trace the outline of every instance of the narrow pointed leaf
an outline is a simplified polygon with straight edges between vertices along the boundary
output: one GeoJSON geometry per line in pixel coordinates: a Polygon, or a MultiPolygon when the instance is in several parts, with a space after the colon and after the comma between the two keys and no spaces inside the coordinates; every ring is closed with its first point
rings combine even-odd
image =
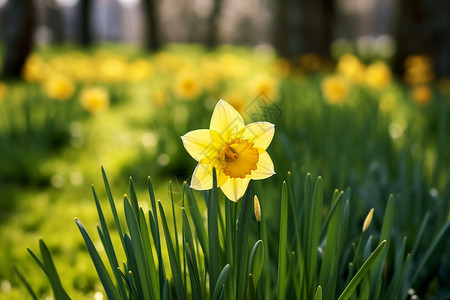
{"type": "Polygon", "coordinates": [[[221,295],[223,294],[223,290],[225,285],[228,278],[228,277],[230,266],[228,263],[227,265],[225,265],[220,274],[218,278],[215,286],[213,295],[211,299],[213,300],[217,300],[221,299],[221,295]]]}
{"type": "Polygon", "coordinates": [[[262,240],[258,240],[253,247],[251,253],[250,252],[249,265],[249,273],[252,274],[252,275],[254,286],[257,286],[261,275],[264,263],[264,247],[263,242],[262,240]]]}
{"type": "Polygon", "coordinates": [[[107,295],[110,300],[116,300],[120,299],[119,295],[101,259],[93,243],[84,227],[78,219],[74,219],[84,239],[92,260],[99,276],[100,281],[101,281],[107,295]]]}
{"type": "Polygon", "coordinates": [[[175,287],[175,291],[178,299],[186,299],[186,295],[182,280],[181,272],[180,267],[178,263],[173,245],[171,236],[169,230],[165,215],[161,202],[158,201],[161,219],[163,227],[167,248],[169,256],[170,264],[175,287]]]}
{"type": "Polygon", "coordinates": [[[277,289],[278,299],[286,299],[286,290],[288,278],[287,277],[287,241],[288,219],[288,202],[287,187],[286,182],[283,182],[282,190],[280,226],[279,239],[278,267],[277,285],[277,289]]]}
{"type": "Polygon", "coordinates": [[[31,287],[25,278],[22,274],[16,267],[17,266],[13,266],[13,268],[18,277],[22,283],[26,288],[28,292],[33,300],[38,300],[37,296],[36,295],[31,287]]]}
{"type": "Polygon", "coordinates": [[[339,300],[345,300],[350,299],[350,298],[356,289],[356,288],[361,281],[374,263],[380,256],[383,252],[384,249],[386,245],[386,241],[382,241],[374,251],[364,263],[346,287],[338,299],[339,300]]]}

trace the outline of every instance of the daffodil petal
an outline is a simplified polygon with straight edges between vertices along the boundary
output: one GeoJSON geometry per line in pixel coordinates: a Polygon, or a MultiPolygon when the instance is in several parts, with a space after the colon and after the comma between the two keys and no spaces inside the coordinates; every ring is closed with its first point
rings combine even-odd
{"type": "Polygon", "coordinates": [[[227,141],[235,137],[241,129],[245,127],[243,119],[237,110],[235,109],[229,104],[223,100],[220,100],[217,104],[214,110],[211,120],[210,125],[210,129],[219,132],[222,136],[225,141],[227,141]]]}
{"type": "Polygon", "coordinates": [[[273,138],[275,130],[275,125],[268,122],[257,122],[246,125],[244,134],[242,138],[254,143],[255,146],[265,149],[269,146],[273,138]]]}
{"type": "Polygon", "coordinates": [[[229,178],[228,176],[224,174],[222,170],[220,169],[220,164],[218,164],[218,166],[216,166],[217,174],[217,178],[218,184],[217,182],[218,187],[221,187],[229,178]],[[219,167],[219,169],[217,169],[218,167],[219,167]]]}
{"type": "Polygon", "coordinates": [[[196,190],[205,190],[212,189],[213,183],[213,177],[212,172],[213,166],[211,165],[205,164],[201,164],[199,163],[196,167],[192,176],[191,183],[190,187],[196,190]]]}
{"type": "Polygon", "coordinates": [[[240,178],[230,178],[220,187],[223,192],[228,199],[234,202],[237,202],[244,194],[247,188],[250,181],[250,177],[246,177],[242,179],[240,178]]]}
{"type": "Polygon", "coordinates": [[[264,152],[265,153],[260,154],[258,163],[257,164],[257,169],[252,171],[250,177],[251,179],[258,180],[265,179],[275,174],[274,167],[273,163],[268,153],[264,152]]]}
{"type": "Polygon", "coordinates": [[[188,133],[181,137],[184,146],[188,153],[198,162],[207,163],[205,160],[211,160],[211,163],[218,155],[218,150],[215,145],[212,141],[210,135],[210,131],[207,129],[201,129],[188,132],[188,133]]]}

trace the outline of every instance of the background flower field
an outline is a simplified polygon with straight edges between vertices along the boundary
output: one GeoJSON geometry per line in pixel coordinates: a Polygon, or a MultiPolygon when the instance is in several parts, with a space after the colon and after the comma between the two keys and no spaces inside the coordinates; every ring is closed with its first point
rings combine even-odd
{"type": "MultiPolygon", "coordinates": [[[[277,290],[277,278],[264,278],[280,267],[279,255],[282,183],[286,181],[292,208],[287,214],[287,239],[284,243],[287,253],[297,252],[297,231],[308,232],[308,223],[293,224],[303,216],[305,181],[315,182],[319,175],[323,186],[323,206],[317,216],[325,229],[337,189],[348,202],[349,213],[339,276],[347,275],[350,262],[358,268],[383,238],[388,240],[381,276],[380,293],[396,298],[388,283],[395,280],[400,281],[398,294],[411,299],[446,299],[450,294],[449,217],[450,195],[450,84],[448,79],[435,78],[429,57],[421,55],[411,56],[405,62],[405,76],[401,78],[393,75],[388,61],[379,56],[359,57],[337,47],[332,60],[311,53],[290,60],[277,57],[270,47],[219,46],[214,52],[195,45],[172,44],[153,54],[128,46],[108,45],[85,50],[72,47],[43,47],[28,57],[23,73],[24,81],[0,81],[0,149],[2,156],[0,167],[0,246],[0,299],[23,299],[27,292],[11,265],[17,266],[41,299],[51,295],[50,285],[26,249],[37,252],[40,237],[48,244],[66,292],[74,299],[101,299],[106,296],[73,218],[78,216],[88,232],[95,232],[98,218],[90,187],[93,183],[103,207],[109,206],[100,167],[105,169],[115,200],[129,192],[128,183],[130,175],[134,180],[139,205],[149,210],[147,176],[151,176],[157,197],[166,211],[168,223],[178,220],[178,235],[173,239],[183,241],[181,230],[184,182],[189,182],[195,163],[184,150],[180,137],[191,129],[208,128],[211,112],[219,99],[224,99],[238,110],[246,122],[267,121],[275,124],[276,132],[268,151],[274,163],[276,175],[255,184],[265,222],[265,252],[271,254],[262,276],[269,288],[264,294],[274,296],[277,290]],[[362,234],[363,221],[373,207],[375,212],[370,227],[362,234]],[[393,219],[389,232],[382,230],[387,215],[393,219]],[[366,247],[363,255],[357,259],[359,246],[366,247]]],[[[293,285],[298,269],[289,271],[286,295],[303,295],[293,285]]],[[[201,192],[194,192],[195,204],[206,221],[207,210],[201,192]]],[[[114,229],[113,216],[105,209],[107,225],[114,229]]],[[[257,242],[256,220],[252,219],[251,237],[257,242]]],[[[103,259],[107,257],[96,235],[94,241],[103,259]]],[[[348,278],[341,278],[335,289],[341,293],[348,278]]],[[[117,233],[111,232],[114,245],[121,244],[117,233]]],[[[318,250],[320,262],[324,244],[322,238],[318,250]]],[[[116,204],[120,217],[125,213],[121,204],[116,204]]],[[[169,265],[170,258],[165,248],[164,259],[169,265]]],[[[124,260],[124,253],[119,252],[119,261],[124,260]]],[[[360,298],[367,297],[360,289],[360,298]]]]}

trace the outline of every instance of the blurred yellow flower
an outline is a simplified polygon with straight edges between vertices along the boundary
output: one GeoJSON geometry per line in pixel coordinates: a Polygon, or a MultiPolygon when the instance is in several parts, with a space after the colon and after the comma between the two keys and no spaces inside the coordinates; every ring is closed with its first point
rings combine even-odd
{"type": "Polygon", "coordinates": [[[82,90],[79,99],[82,107],[91,113],[98,113],[105,110],[109,105],[109,95],[106,89],[99,87],[87,87],[82,90]]]}
{"type": "Polygon", "coordinates": [[[257,97],[258,95],[263,94],[272,100],[273,100],[277,97],[278,91],[278,84],[277,80],[270,76],[266,75],[262,75],[257,77],[251,82],[250,90],[253,97],[257,97]]]}
{"type": "Polygon", "coordinates": [[[364,66],[357,57],[351,54],[345,54],[340,57],[340,58],[337,65],[337,72],[351,81],[360,83],[363,80],[365,67],[364,66]]]}
{"type": "Polygon", "coordinates": [[[0,83],[0,101],[5,99],[8,93],[8,88],[6,84],[1,82],[0,83]]]}
{"type": "Polygon", "coordinates": [[[432,92],[429,86],[425,85],[418,85],[413,88],[412,93],[412,97],[414,101],[415,102],[420,105],[426,105],[431,102],[432,98],[432,92]]]}
{"type": "Polygon", "coordinates": [[[48,79],[44,84],[44,88],[46,93],[48,97],[57,100],[66,100],[70,98],[73,94],[75,90],[75,87],[72,81],[68,78],[62,75],[54,75],[48,79]]]}
{"type": "Polygon", "coordinates": [[[266,150],[273,138],[274,132],[274,125],[267,122],[257,122],[246,125],[241,116],[231,105],[221,99],[215,107],[210,124],[210,129],[202,129],[189,132],[182,137],[183,145],[187,151],[198,163],[192,176],[191,188],[198,190],[207,190],[213,187],[213,167],[217,173],[217,184],[229,200],[237,202],[244,194],[251,179],[258,180],[267,178],[275,174],[273,163],[266,150]]]}
{"type": "Polygon", "coordinates": [[[114,56],[110,56],[102,57],[99,62],[99,69],[98,69],[100,80],[107,82],[115,82],[127,80],[126,79],[128,75],[127,72],[127,66],[126,62],[124,58],[120,56],[114,56]]]}
{"type": "Polygon", "coordinates": [[[312,53],[306,53],[299,56],[299,63],[302,70],[307,71],[315,71],[319,69],[321,67],[322,63],[322,59],[318,54],[312,53]]]}
{"type": "Polygon", "coordinates": [[[129,63],[127,74],[129,80],[134,82],[137,81],[142,81],[150,78],[150,77],[153,73],[153,67],[148,60],[142,59],[137,59],[129,63]]]}
{"type": "Polygon", "coordinates": [[[36,54],[31,54],[27,59],[24,65],[22,72],[24,79],[29,82],[35,82],[39,81],[43,79],[43,71],[45,63],[44,62],[40,55],[36,54]]]}
{"type": "Polygon", "coordinates": [[[349,84],[345,78],[336,75],[327,77],[323,80],[321,86],[324,97],[326,101],[332,104],[340,104],[344,102],[348,97],[350,89],[349,84]]]}
{"type": "Polygon", "coordinates": [[[189,72],[182,72],[176,77],[175,81],[174,92],[176,96],[182,99],[187,100],[192,100],[199,96],[201,92],[201,88],[199,78],[195,75],[189,72]]]}
{"type": "Polygon", "coordinates": [[[250,70],[248,63],[244,60],[231,53],[225,53],[227,54],[222,54],[219,58],[220,69],[223,77],[230,78],[238,79],[239,78],[243,78],[249,74],[250,70]]]}
{"type": "Polygon", "coordinates": [[[67,74],[65,73],[67,70],[67,66],[70,65],[71,59],[68,59],[66,55],[58,55],[60,56],[55,56],[48,60],[48,64],[51,68],[52,69],[57,72],[60,73],[67,74]]]}
{"type": "Polygon", "coordinates": [[[78,57],[72,61],[68,64],[68,68],[69,68],[72,75],[76,80],[83,82],[91,82],[95,80],[96,78],[97,72],[95,68],[96,63],[94,60],[87,57],[78,57]]]}
{"type": "Polygon", "coordinates": [[[434,74],[432,64],[432,60],[429,56],[425,55],[413,55],[406,58],[405,63],[405,68],[404,79],[406,83],[411,85],[422,84],[430,83],[434,78],[434,74]]]}
{"type": "Polygon", "coordinates": [[[382,62],[375,62],[370,65],[366,68],[365,77],[365,81],[367,85],[375,89],[382,89],[388,86],[391,82],[392,76],[390,68],[386,64],[382,62]]]}

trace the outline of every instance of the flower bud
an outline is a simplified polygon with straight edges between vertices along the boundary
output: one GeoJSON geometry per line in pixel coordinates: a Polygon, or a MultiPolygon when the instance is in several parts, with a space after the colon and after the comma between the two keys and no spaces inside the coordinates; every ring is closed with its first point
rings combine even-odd
{"type": "Polygon", "coordinates": [[[364,223],[363,224],[362,232],[365,232],[368,228],[370,225],[371,224],[374,211],[373,207],[369,212],[365,219],[364,223]]]}
{"type": "Polygon", "coordinates": [[[254,199],[254,212],[257,222],[260,222],[261,220],[261,210],[259,201],[257,196],[255,194],[254,199]]]}

